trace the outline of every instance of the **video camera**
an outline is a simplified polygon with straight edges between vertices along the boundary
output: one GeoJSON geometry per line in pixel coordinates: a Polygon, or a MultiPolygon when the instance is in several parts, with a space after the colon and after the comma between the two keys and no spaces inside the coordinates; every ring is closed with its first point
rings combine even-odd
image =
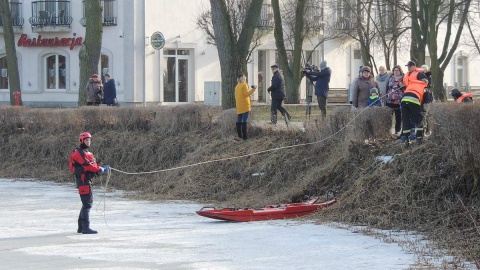
{"type": "Polygon", "coordinates": [[[317,66],[309,64],[308,62],[302,70],[302,75],[304,76],[308,74],[307,71],[308,70],[318,72],[319,70],[319,68],[317,66]]]}

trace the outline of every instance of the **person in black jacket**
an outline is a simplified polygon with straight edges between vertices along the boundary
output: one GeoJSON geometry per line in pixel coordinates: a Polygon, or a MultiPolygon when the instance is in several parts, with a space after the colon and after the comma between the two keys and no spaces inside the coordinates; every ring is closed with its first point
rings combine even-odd
{"type": "Polygon", "coordinates": [[[283,100],[285,99],[284,84],[283,76],[279,73],[279,65],[275,64],[271,66],[273,74],[272,78],[271,85],[267,90],[271,95],[271,124],[277,124],[277,110],[281,112],[285,119],[285,123],[288,125],[291,119],[291,117],[287,111],[282,105],[283,100]]]}
{"type": "Polygon", "coordinates": [[[105,80],[105,83],[103,88],[104,94],[104,104],[107,104],[107,106],[115,106],[117,105],[116,96],[116,90],[115,81],[112,77],[111,79],[110,76],[107,72],[104,76],[105,80]]]}
{"type": "Polygon", "coordinates": [[[320,66],[320,72],[316,72],[311,69],[307,69],[305,70],[309,79],[312,81],[316,81],[315,88],[315,95],[317,96],[318,106],[322,113],[322,119],[325,120],[327,111],[326,108],[329,88],[329,84],[331,76],[331,69],[327,65],[327,61],[322,61],[319,66],[320,66]]]}

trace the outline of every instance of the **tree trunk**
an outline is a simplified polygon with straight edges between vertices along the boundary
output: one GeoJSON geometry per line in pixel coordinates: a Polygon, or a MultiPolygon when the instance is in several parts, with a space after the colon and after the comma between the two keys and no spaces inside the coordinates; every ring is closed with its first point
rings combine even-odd
{"type": "Polygon", "coordinates": [[[440,49],[437,44],[439,38],[438,33],[438,28],[436,24],[436,18],[438,17],[440,6],[439,2],[435,1],[428,1],[427,3],[420,1],[424,6],[423,9],[426,10],[426,18],[428,27],[426,27],[427,31],[425,34],[428,38],[427,39],[428,48],[432,62],[431,67],[433,93],[435,100],[446,101],[446,93],[443,87],[443,83],[444,73],[446,68],[450,62],[458,46],[471,2],[471,0],[462,1],[463,5],[464,5],[460,14],[464,14],[459,22],[454,22],[453,18],[455,15],[456,4],[453,0],[449,2],[449,9],[448,18],[446,22],[446,32],[443,38],[443,45],[440,49]],[[453,28],[456,28],[454,33],[453,28]]]}
{"type": "MultiPolygon", "coordinates": [[[[12,21],[12,15],[10,9],[9,0],[1,0],[2,10],[2,15],[4,34],[4,39],[7,61],[7,65],[8,83],[10,91],[10,104],[15,106],[15,101],[14,92],[18,91],[21,95],[20,80],[19,75],[18,62],[15,45],[14,35],[12,21]]],[[[20,105],[24,105],[23,104],[20,94],[20,105]]]]}
{"type": "Polygon", "coordinates": [[[435,65],[433,70],[432,68],[432,74],[435,74],[435,76],[432,76],[432,93],[434,97],[435,100],[444,101],[448,100],[447,99],[446,90],[445,91],[443,83],[444,75],[444,71],[436,66],[435,65]]]}
{"type": "MultiPolygon", "coordinates": [[[[86,104],[86,87],[88,80],[92,74],[98,74],[98,65],[101,52],[103,28],[102,25],[102,8],[99,0],[84,0],[85,10],[86,30],[84,43],[80,49],[79,55],[80,65],[79,96],[78,105],[81,106],[86,104]]],[[[98,77],[102,77],[100,73],[98,77]]]]}
{"type": "Polygon", "coordinates": [[[221,84],[222,100],[222,108],[225,109],[231,108],[235,106],[234,97],[232,93],[235,86],[235,74],[238,70],[234,70],[232,65],[234,62],[235,40],[234,42],[232,30],[230,27],[230,19],[225,2],[220,0],[210,0],[211,5],[212,19],[215,35],[215,41],[217,48],[221,69],[221,76],[222,80],[221,84]]]}
{"type": "MultiPolygon", "coordinates": [[[[425,12],[429,9],[420,3],[417,4],[417,0],[412,0],[410,3],[410,11],[412,19],[411,43],[410,48],[410,60],[415,61],[418,67],[425,63],[425,56],[427,44],[427,27],[430,22],[426,21],[431,17],[425,12]]],[[[436,20],[436,17],[433,18],[436,20]]],[[[435,24],[435,20],[433,23],[435,24]]]]}
{"type": "Polygon", "coordinates": [[[228,12],[225,0],[210,0],[211,8],[212,20],[215,36],[215,41],[219,57],[221,69],[222,105],[223,110],[235,107],[235,101],[234,92],[237,81],[238,74],[247,72],[247,55],[260,14],[263,1],[253,1],[251,2],[242,26],[242,30],[237,41],[234,34],[230,23],[231,19],[228,12]]]}
{"type": "Polygon", "coordinates": [[[303,42],[305,38],[304,27],[304,21],[306,6],[306,0],[298,0],[295,11],[295,24],[293,46],[293,59],[291,67],[290,67],[287,55],[287,51],[285,45],[285,41],[283,33],[283,26],[279,0],[272,0],[271,4],[273,9],[275,26],[274,30],[274,34],[279,60],[279,65],[284,75],[285,85],[286,99],[285,103],[297,104],[300,103],[299,96],[299,89],[302,78],[302,67],[301,58],[303,47],[303,42]]]}

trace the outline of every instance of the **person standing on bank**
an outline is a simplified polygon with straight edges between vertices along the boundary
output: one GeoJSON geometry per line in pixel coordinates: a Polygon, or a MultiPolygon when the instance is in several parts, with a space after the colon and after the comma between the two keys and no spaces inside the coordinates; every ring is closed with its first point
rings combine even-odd
{"type": "Polygon", "coordinates": [[[248,90],[248,85],[246,81],[246,77],[242,72],[237,78],[238,82],[235,88],[235,97],[237,117],[236,127],[237,131],[238,137],[245,140],[248,138],[247,133],[247,127],[249,114],[251,110],[251,101],[250,96],[256,91],[256,86],[252,84],[252,89],[248,90]]]}
{"type": "Polygon", "coordinates": [[[387,96],[386,105],[391,108],[394,114],[395,118],[395,136],[400,136],[402,121],[401,110],[400,105],[403,94],[404,87],[403,82],[403,75],[404,77],[403,71],[400,65],[395,65],[393,68],[393,74],[390,78],[388,83],[387,92],[387,96]]]}
{"type": "Polygon", "coordinates": [[[355,77],[350,85],[348,91],[349,89],[349,102],[352,106],[352,110],[355,109],[356,109],[353,105],[353,94],[354,88],[356,84],[356,82],[361,75],[362,73],[363,66],[361,66],[359,67],[358,76],[355,77]]]}
{"type": "Polygon", "coordinates": [[[316,72],[309,69],[304,70],[308,73],[308,78],[312,81],[316,81],[315,88],[315,95],[317,96],[318,106],[322,113],[322,119],[325,120],[327,111],[326,108],[329,88],[329,84],[331,76],[331,68],[327,67],[327,63],[325,60],[320,63],[319,68],[320,66],[320,72],[316,72]]]}
{"type": "Polygon", "coordinates": [[[291,117],[285,108],[282,107],[282,103],[285,98],[284,81],[283,77],[279,71],[279,65],[275,64],[271,66],[273,74],[271,82],[271,86],[267,90],[271,95],[271,124],[277,124],[277,110],[281,112],[285,119],[285,123],[288,125],[291,119],[291,117]]]}
{"type": "Polygon", "coordinates": [[[374,88],[378,89],[378,85],[375,80],[371,73],[371,69],[367,66],[363,66],[361,74],[355,82],[353,87],[352,100],[352,105],[356,108],[365,107],[370,97],[370,89],[374,88]]]}
{"type": "Polygon", "coordinates": [[[112,78],[110,76],[107,72],[104,76],[105,80],[105,83],[103,88],[104,94],[104,102],[102,102],[108,106],[115,106],[117,105],[116,96],[116,91],[115,80],[112,78]]]}
{"type": "Polygon", "coordinates": [[[102,83],[97,74],[93,74],[91,78],[89,80],[86,86],[86,94],[87,106],[99,106],[99,104],[101,104],[103,97],[103,87],[102,83]]]}
{"type": "Polygon", "coordinates": [[[106,165],[102,167],[97,165],[94,155],[87,150],[91,145],[92,136],[88,132],[84,132],[79,135],[80,146],[73,151],[69,159],[69,168],[71,172],[73,172],[75,177],[82,204],[82,207],[79,216],[77,233],[88,234],[95,234],[98,232],[91,229],[90,224],[89,213],[93,203],[92,180],[96,175],[106,173],[110,170],[110,166],[106,165]]]}
{"type": "Polygon", "coordinates": [[[408,67],[408,72],[404,75],[403,82],[406,88],[401,102],[402,112],[402,122],[403,130],[401,140],[405,142],[407,147],[410,145],[410,137],[415,138],[419,144],[423,142],[423,121],[422,106],[425,89],[428,83],[428,79],[422,70],[418,69],[414,61],[409,61],[406,66],[408,67]],[[411,129],[415,129],[415,134],[411,134],[411,129]]]}
{"type": "Polygon", "coordinates": [[[378,89],[379,91],[379,97],[381,98],[382,102],[382,104],[386,104],[386,101],[387,91],[389,79],[392,75],[392,73],[388,72],[384,66],[380,66],[378,70],[379,72],[375,79],[379,87],[378,89]]]}

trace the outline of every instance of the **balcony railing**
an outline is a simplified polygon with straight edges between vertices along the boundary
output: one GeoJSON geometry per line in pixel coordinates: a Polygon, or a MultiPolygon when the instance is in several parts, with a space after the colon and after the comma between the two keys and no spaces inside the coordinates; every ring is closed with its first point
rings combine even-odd
{"type": "MultiPolygon", "coordinates": [[[[22,3],[20,3],[10,2],[10,9],[12,16],[12,26],[15,27],[22,28],[23,24],[24,24],[24,20],[22,12],[22,3]]],[[[0,27],[3,27],[3,19],[1,13],[1,11],[2,9],[0,4],[0,27]]]]}
{"type": "MultiPolygon", "coordinates": [[[[102,10],[102,22],[103,26],[116,26],[117,24],[117,1],[115,0],[101,0],[102,10]]],[[[86,26],[86,22],[85,15],[83,15],[84,16],[80,19],[80,23],[82,26],[86,26]]],[[[83,13],[85,14],[85,9],[83,13]]]]}
{"type": "Polygon", "coordinates": [[[33,1],[32,4],[32,17],[30,17],[29,21],[32,27],[57,26],[66,26],[70,27],[74,17],[71,16],[70,1],[33,1]]]}
{"type": "Polygon", "coordinates": [[[261,13],[260,17],[257,23],[257,27],[262,28],[272,29],[274,26],[273,10],[270,4],[263,4],[262,6],[261,13]]]}
{"type": "Polygon", "coordinates": [[[309,28],[311,29],[311,33],[315,35],[323,31],[324,27],[325,27],[325,23],[323,20],[323,8],[319,1],[311,1],[309,5],[307,7],[305,15],[305,25],[309,28]]]}
{"type": "Polygon", "coordinates": [[[351,30],[353,26],[353,25],[350,20],[351,19],[345,18],[337,18],[334,24],[334,29],[337,30],[351,30]]]}

